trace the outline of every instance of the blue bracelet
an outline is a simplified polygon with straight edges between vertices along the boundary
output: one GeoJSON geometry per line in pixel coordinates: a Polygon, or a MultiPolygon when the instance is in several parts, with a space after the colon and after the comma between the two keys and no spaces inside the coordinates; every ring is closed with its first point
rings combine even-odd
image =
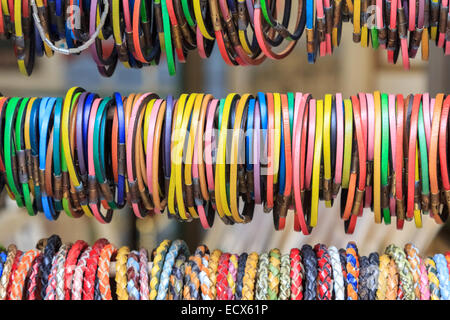
{"type": "Polygon", "coordinates": [[[450,300],[450,291],[449,274],[449,270],[447,266],[447,260],[446,260],[444,255],[442,254],[434,254],[433,259],[436,265],[438,280],[439,278],[439,287],[441,296],[441,300],[450,300]]]}
{"type": "MultiPolygon", "coordinates": [[[[137,287],[139,287],[139,283],[135,283],[133,278],[132,277],[128,277],[127,286],[127,291],[129,295],[129,297],[133,300],[140,300],[140,293],[137,287]]],[[[137,251],[133,250],[128,256],[127,263],[127,270],[131,268],[135,269],[134,270],[134,275],[139,275],[140,269],[139,261],[134,257],[139,257],[139,253],[137,251]]]]}
{"type": "MultiPolygon", "coordinates": [[[[55,98],[51,98],[46,100],[47,101],[40,126],[39,149],[39,167],[40,171],[45,171],[46,164],[46,160],[47,144],[50,119],[57,99],[55,98]]],[[[48,220],[55,220],[59,217],[59,212],[54,210],[56,209],[53,206],[53,199],[47,195],[45,188],[42,188],[41,192],[43,209],[45,216],[48,220]]]]}
{"type": "Polygon", "coordinates": [[[246,126],[245,139],[246,141],[245,146],[246,171],[253,171],[253,130],[254,124],[253,126],[254,118],[254,113],[256,101],[255,99],[250,99],[248,106],[247,127],[246,126]]]}
{"type": "Polygon", "coordinates": [[[184,254],[185,256],[189,256],[189,250],[186,244],[183,240],[176,240],[172,242],[172,243],[165,257],[165,258],[160,278],[156,300],[165,300],[168,293],[169,281],[173,266],[177,258],[180,254],[184,254]]]}
{"type": "MultiPolygon", "coordinates": [[[[53,174],[55,178],[57,177],[61,178],[61,158],[60,141],[59,136],[60,138],[61,116],[63,100],[62,98],[57,98],[57,99],[54,111],[53,127],[54,133],[53,132],[54,137],[53,142],[53,174]]],[[[62,211],[63,209],[62,203],[61,199],[54,199],[56,211],[62,211]]]]}

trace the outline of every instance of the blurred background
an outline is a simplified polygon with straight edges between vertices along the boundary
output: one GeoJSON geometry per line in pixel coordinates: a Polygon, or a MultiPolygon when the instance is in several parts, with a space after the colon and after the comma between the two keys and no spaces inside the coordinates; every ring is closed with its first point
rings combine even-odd
{"type": "MultiPolygon", "coordinates": [[[[404,94],[428,92],[433,95],[439,92],[450,93],[450,59],[431,44],[429,62],[420,62],[420,51],[417,58],[413,60],[410,71],[403,71],[400,58],[397,66],[388,65],[386,51],[363,48],[351,40],[351,25],[347,24],[343,28],[341,44],[330,57],[319,57],[315,65],[307,65],[305,39],[301,39],[291,55],[281,61],[266,61],[259,67],[226,67],[216,47],[210,59],[202,61],[195,52],[191,52],[185,65],[177,64],[177,76],[171,78],[164,63],[157,67],[129,70],[119,65],[113,76],[107,79],[100,76],[88,52],[76,57],[55,56],[50,59],[44,57],[38,59],[34,72],[29,79],[19,74],[11,43],[0,41],[0,92],[8,96],[64,96],[67,89],[73,86],[79,86],[104,96],[118,91],[125,95],[131,92],[152,91],[163,97],[169,94],[178,95],[183,92],[206,92],[222,98],[229,92],[254,93],[261,91],[283,92],[294,91],[308,92],[318,99],[326,93],[340,92],[346,97],[361,91],[368,92],[378,91],[404,94]]],[[[254,250],[260,252],[276,247],[286,252],[293,247],[299,247],[304,243],[314,244],[319,242],[343,248],[350,239],[356,241],[362,254],[383,250],[387,244],[393,242],[402,246],[411,240],[424,253],[450,250],[450,229],[448,225],[438,226],[428,216],[424,216],[423,228],[417,230],[413,222],[407,223],[403,231],[396,231],[395,226],[375,225],[371,211],[366,209],[353,235],[345,235],[343,223],[339,218],[339,201],[335,201],[334,208],[327,209],[320,203],[318,227],[307,237],[293,231],[293,214],[289,212],[287,225],[284,231],[274,232],[271,214],[264,214],[261,207],[257,207],[253,221],[246,225],[225,226],[218,218],[210,231],[204,231],[199,222],[181,223],[170,220],[164,215],[137,221],[131,211],[125,210],[116,212],[111,224],[103,225],[90,218],[71,219],[62,214],[56,222],[48,222],[43,215],[30,217],[3,193],[0,202],[0,242],[4,245],[14,242],[22,249],[33,248],[39,239],[57,232],[66,242],[83,239],[92,243],[99,237],[107,238],[116,245],[142,246],[151,249],[164,238],[183,238],[192,250],[201,242],[211,247],[237,253],[254,250]]]]}

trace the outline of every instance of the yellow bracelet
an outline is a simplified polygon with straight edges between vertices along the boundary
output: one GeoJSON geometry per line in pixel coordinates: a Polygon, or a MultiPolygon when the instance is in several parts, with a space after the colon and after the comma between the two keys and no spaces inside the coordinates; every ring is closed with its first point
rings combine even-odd
{"type": "Polygon", "coordinates": [[[237,186],[238,188],[238,179],[237,175],[239,147],[239,139],[241,135],[241,126],[242,118],[245,107],[248,103],[250,96],[249,94],[244,94],[241,98],[236,109],[232,140],[231,150],[230,177],[230,204],[232,216],[235,222],[240,223],[244,223],[248,221],[239,214],[238,205],[239,200],[237,186]]]}
{"type": "Polygon", "coordinates": [[[158,292],[159,282],[162,269],[164,262],[165,257],[169,248],[171,244],[171,240],[163,240],[160,244],[156,250],[151,271],[150,278],[150,289],[149,300],[155,300],[158,292]]]}
{"type": "Polygon", "coordinates": [[[361,28],[360,24],[361,8],[361,0],[354,0],[353,17],[353,25],[354,29],[353,34],[353,41],[356,42],[360,42],[361,38],[361,28]]]}
{"type": "Polygon", "coordinates": [[[216,166],[215,192],[217,208],[220,216],[223,217],[224,215],[232,217],[232,215],[228,205],[227,194],[226,187],[227,189],[226,180],[226,148],[228,125],[231,106],[235,99],[239,97],[236,93],[232,93],[227,96],[225,101],[224,108],[222,116],[221,126],[219,134],[219,139],[217,151],[216,166]]]}
{"type": "MultiPolygon", "coordinates": [[[[117,46],[121,46],[123,44],[121,31],[120,6],[120,0],[112,0],[111,10],[113,35],[115,43],[117,46]]],[[[122,61],[123,65],[127,68],[131,68],[131,67],[128,61],[122,61]]]]}
{"type": "MultiPolygon", "coordinates": [[[[151,99],[147,104],[145,111],[144,118],[143,134],[144,146],[147,146],[147,142],[150,118],[150,115],[154,104],[156,100],[157,99],[151,99]]],[[[144,148],[144,153],[146,150],[146,148],[144,148]]]]}
{"type": "Polygon", "coordinates": [[[325,97],[324,113],[323,130],[323,150],[324,178],[323,193],[325,201],[325,205],[328,209],[332,207],[331,194],[331,185],[332,181],[331,170],[331,139],[330,134],[331,118],[332,98],[332,94],[326,94],[325,97]],[[328,193],[329,198],[327,201],[327,197],[326,193],[328,193]],[[327,190],[327,192],[324,191],[327,190]]]}
{"type": "Polygon", "coordinates": [[[253,300],[254,298],[254,291],[256,275],[259,257],[257,253],[253,252],[253,253],[249,254],[246,262],[244,278],[243,277],[242,300],[253,300]]]}
{"type": "Polygon", "coordinates": [[[374,158],[373,165],[374,163],[373,180],[373,209],[374,213],[375,223],[381,223],[381,132],[382,128],[381,111],[381,96],[379,90],[374,93],[374,113],[375,117],[374,136],[374,158]]]}
{"type": "Polygon", "coordinates": [[[203,18],[200,4],[200,0],[193,0],[193,6],[195,18],[200,31],[203,37],[209,40],[214,40],[214,36],[209,34],[209,33],[206,28],[203,18]]]}
{"type": "Polygon", "coordinates": [[[125,246],[119,249],[117,253],[116,260],[116,267],[115,265],[116,271],[115,279],[116,285],[116,292],[118,300],[128,300],[127,283],[127,259],[131,249],[125,246]]]}
{"type": "Polygon", "coordinates": [[[311,212],[311,217],[310,226],[313,227],[317,226],[318,214],[319,191],[320,179],[320,171],[322,150],[323,130],[323,108],[324,110],[323,100],[317,100],[316,117],[316,125],[315,138],[314,153],[313,168],[312,177],[312,181],[311,212]]]}
{"type": "Polygon", "coordinates": [[[220,258],[222,254],[222,252],[221,251],[216,249],[211,254],[208,262],[209,278],[211,283],[210,287],[213,300],[214,298],[215,300],[217,294],[216,285],[217,271],[219,263],[220,258]]]}
{"type": "MultiPolygon", "coordinates": [[[[186,152],[186,160],[184,172],[185,178],[185,186],[192,186],[192,162],[197,131],[199,116],[202,105],[204,94],[197,94],[195,101],[191,119],[190,122],[190,127],[188,144],[186,152]]],[[[197,218],[199,217],[196,211],[195,206],[187,207],[192,217],[197,218]]]]}
{"type": "MultiPolygon", "coordinates": [[[[79,191],[83,192],[83,183],[79,180],[75,170],[72,154],[70,146],[69,135],[69,120],[70,112],[75,102],[74,96],[78,95],[82,92],[84,92],[84,89],[77,87],[72,87],[67,93],[64,101],[61,120],[61,142],[64,155],[70,179],[74,188],[79,191]]],[[[90,217],[94,216],[93,215],[87,203],[85,204],[81,204],[81,207],[84,213],[90,217]]]]}
{"type": "Polygon", "coordinates": [[[182,159],[177,159],[175,153],[175,147],[180,148],[178,141],[178,130],[181,126],[183,113],[185,104],[188,97],[188,94],[182,94],[179,99],[176,106],[176,113],[174,113],[174,117],[175,121],[173,127],[171,151],[171,174],[169,183],[168,200],[168,207],[169,213],[175,215],[178,211],[175,206],[175,184],[176,186],[175,179],[176,174],[175,171],[175,162],[174,160],[178,161],[182,161],[182,159]]]}
{"type": "Polygon", "coordinates": [[[274,125],[275,133],[274,138],[275,136],[274,143],[274,163],[273,182],[275,185],[278,181],[279,162],[280,156],[281,129],[281,97],[279,93],[273,93],[274,105],[274,125]]]}
{"type": "Polygon", "coordinates": [[[353,120],[352,107],[352,103],[350,99],[344,99],[345,115],[345,122],[344,145],[343,167],[342,178],[342,187],[347,189],[349,185],[350,172],[351,168],[352,147],[353,139],[353,120]]]}
{"type": "Polygon", "coordinates": [[[181,218],[186,220],[190,218],[186,215],[186,211],[184,202],[183,189],[182,172],[183,152],[185,139],[187,128],[191,115],[191,113],[197,94],[191,94],[187,100],[186,104],[183,111],[181,127],[175,127],[179,128],[176,140],[175,139],[176,143],[174,155],[175,158],[172,158],[172,161],[175,161],[175,189],[178,212],[181,218]]]}

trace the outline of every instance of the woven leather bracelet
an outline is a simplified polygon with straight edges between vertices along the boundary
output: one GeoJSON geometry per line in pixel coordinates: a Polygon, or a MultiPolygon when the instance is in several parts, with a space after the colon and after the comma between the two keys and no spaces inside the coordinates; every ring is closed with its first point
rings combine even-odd
{"type": "Polygon", "coordinates": [[[269,252],[268,279],[267,300],[277,300],[278,298],[279,288],[280,276],[281,254],[278,249],[273,249],[269,252]]]}
{"type": "Polygon", "coordinates": [[[254,252],[248,255],[246,264],[245,269],[245,274],[243,278],[242,300],[253,300],[257,269],[259,257],[257,253],[254,252]]]}
{"type": "Polygon", "coordinates": [[[291,293],[290,271],[290,255],[288,254],[283,254],[281,258],[280,275],[279,295],[278,299],[281,300],[286,300],[290,299],[291,293]]]}
{"type": "Polygon", "coordinates": [[[95,291],[95,281],[98,265],[99,260],[102,249],[110,242],[103,238],[96,240],[93,246],[89,257],[87,261],[87,265],[84,276],[83,285],[83,300],[93,300],[95,291]]]}
{"type": "Polygon", "coordinates": [[[128,300],[140,300],[140,287],[139,289],[140,278],[139,253],[134,250],[128,254],[126,269],[127,267],[127,284],[128,300]]]}
{"type": "Polygon", "coordinates": [[[403,250],[396,246],[392,244],[386,248],[386,253],[393,259],[397,265],[399,271],[400,279],[405,296],[405,300],[413,300],[415,299],[413,283],[413,278],[410,265],[403,250]]]}
{"type": "Polygon", "coordinates": [[[244,283],[244,278],[246,265],[248,257],[248,254],[244,252],[239,256],[238,269],[236,284],[236,291],[235,296],[236,300],[242,300],[242,291],[244,283]]]}
{"type": "Polygon", "coordinates": [[[291,288],[291,300],[303,300],[303,291],[304,271],[304,267],[302,262],[302,258],[300,254],[300,250],[296,248],[292,248],[290,252],[290,258],[291,264],[290,268],[291,288]]]}
{"type": "Polygon", "coordinates": [[[48,282],[48,278],[50,274],[53,258],[56,254],[62,244],[60,236],[53,235],[47,240],[47,244],[43,252],[43,258],[42,262],[40,266],[41,288],[41,297],[45,297],[46,289],[48,282]]]}
{"type": "Polygon", "coordinates": [[[146,249],[142,247],[139,251],[139,264],[140,276],[139,274],[140,282],[139,286],[140,290],[140,296],[141,300],[149,300],[149,286],[148,265],[148,253],[146,249]]]}
{"type": "Polygon", "coordinates": [[[317,286],[317,298],[320,300],[331,300],[333,288],[333,286],[331,259],[326,246],[322,244],[317,244],[314,248],[317,258],[318,269],[317,286]]]}
{"type": "Polygon", "coordinates": [[[420,299],[421,295],[420,290],[420,261],[418,249],[413,245],[413,244],[410,243],[406,244],[404,250],[406,254],[408,262],[410,263],[413,278],[414,284],[414,291],[416,299],[420,299]]]}
{"type": "Polygon", "coordinates": [[[317,266],[317,260],[314,251],[310,245],[303,245],[301,251],[303,262],[305,269],[304,293],[304,300],[316,300],[316,282],[318,269],[317,266]]]}
{"type": "Polygon", "coordinates": [[[267,298],[267,292],[268,284],[267,280],[268,278],[268,274],[269,258],[267,253],[264,253],[259,256],[257,275],[255,295],[255,299],[258,300],[266,300],[267,298]]]}
{"type": "Polygon", "coordinates": [[[347,300],[358,300],[358,290],[359,268],[359,262],[358,251],[355,242],[348,242],[346,250],[346,258],[347,264],[346,262],[347,280],[348,281],[347,288],[347,300]]]}
{"type": "Polygon", "coordinates": [[[102,300],[112,300],[111,290],[109,276],[110,263],[115,257],[117,250],[114,245],[108,244],[101,250],[97,271],[97,276],[99,285],[99,289],[102,300]]]}

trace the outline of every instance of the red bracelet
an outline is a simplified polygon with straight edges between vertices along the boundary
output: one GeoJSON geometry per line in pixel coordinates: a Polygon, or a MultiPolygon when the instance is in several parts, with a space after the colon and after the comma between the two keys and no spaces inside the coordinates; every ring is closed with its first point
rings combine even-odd
{"type": "Polygon", "coordinates": [[[229,253],[226,253],[222,254],[219,260],[219,264],[217,272],[216,284],[217,296],[216,300],[227,300],[228,296],[228,290],[227,292],[228,284],[228,279],[227,281],[229,263],[230,255],[229,253]]]}
{"type": "Polygon", "coordinates": [[[291,268],[290,272],[291,282],[291,300],[303,300],[303,284],[304,270],[300,253],[300,249],[294,248],[290,252],[290,258],[291,268]]]}
{"type": "Polygon", "coordinates": [[[23,255],[23,252],[19,250],[18,249],[11,269],[9,281],[8,283],[6,292],[7,292],[6,300],[10,300],[11,296],[12,290],[17,284],[18,278],[16,274],[16,271],[21,260],[23,255]]]}
{"type": "Polygon", "coordinates": [[[329,254],[326,246],[322,244],[316,244],[314,248],[317,258],[318,269],[317,284],[317,296],[318,300],[331,300],[332,294],[332,273],[331,258],[329,254]]]}
{"type": "Polygon", "coordinates": [[[403,199],[403,161],[403,143],[404,109],[404,100],[402,95],[397,95],[397,124],[396,147],[396,159],[395,163],[396,181],[395,183],[396,187],[396,198],[397,220],[397,229],[402,229],[403,227],[405,216],[405,211],[403,199]]]}
{"type": "Polygon", "coordinates": [[[71,300],[71,295],[73,276],[78,259],[81,253],[88,245],[84,240],[78,240],[71,248],[67,255],[65,266],[65,273],[64,277],[65,281],[64,289],[65,293],[65,300],[71,300]]]}
{"type": "Polygon", "coordinates": [[[25,299],[28,300],[40,300],[39,279],[39,268],[43,258],[42,254],[35,259],[31,266],[29,275],[26,284],[25,299]]]}
{"type": "Polygon", "coordinates": [[[99,260],[102,249],[110,242],[103,238],[96,240],[93,246],[88,259],[87,264],[84,275],[83,286],[83,300],[94,300],[95,285],[95,281],[97,270],[99,260]]]}

